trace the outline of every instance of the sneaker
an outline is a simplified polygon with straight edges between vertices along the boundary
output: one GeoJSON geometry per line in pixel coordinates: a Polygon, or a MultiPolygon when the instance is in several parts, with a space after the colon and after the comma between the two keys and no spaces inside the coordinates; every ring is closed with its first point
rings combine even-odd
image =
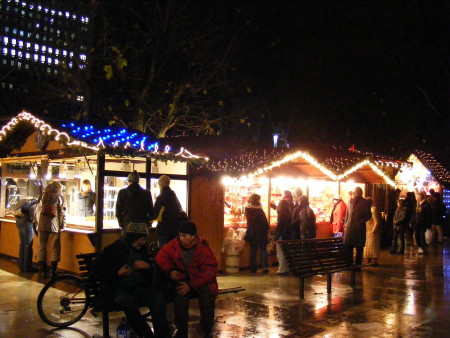
{"type": "Polygon", "coordinates": [[[423,249],[419,247],[417,251],[418,254],[423,254],[424,252],[424,250],[423,249]]]}

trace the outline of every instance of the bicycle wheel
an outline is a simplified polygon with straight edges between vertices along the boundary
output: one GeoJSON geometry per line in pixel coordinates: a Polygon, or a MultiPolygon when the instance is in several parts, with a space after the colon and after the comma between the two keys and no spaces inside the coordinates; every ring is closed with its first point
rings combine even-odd
{"type": "Polygon", "coordinates": [[[55,327],[66,327],[80,320],[86,312],[88,307],[88,300],[89,295],[85,294],[84,285],[81,278],[71,275],[63,275],[55,278],[48,282],[41,291],[38,297],[37,303],[37,307],[39,315],[44,322],[55,327]]]}

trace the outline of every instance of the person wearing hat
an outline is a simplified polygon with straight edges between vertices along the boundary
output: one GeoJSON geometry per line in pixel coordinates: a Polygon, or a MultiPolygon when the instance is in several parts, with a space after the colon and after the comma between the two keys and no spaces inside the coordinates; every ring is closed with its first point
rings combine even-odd
{"type": "Polygon", "coordinates": [[[334,205],[331,213],[330,222],[332,225],[333,237],[340,237],[343,235],[344,225],[344,221],[347,209],[347,205],[345,203],[339,195],[334,195],[333,200],[334,205]]]}
{"type": "Polygon", "coordinates": [[[177,332],[176,337],[188,337],[189,300],[194,296],[198,297],[200,312],[200,323],[205,335],[210,336],[212,332],[214,323],[215,303],[215,299],[218,293],[218,285],[216,277],[218,270],[218,263],[213,251],[206,241],[198,237],[195,223],[189,221],[185,221],[180,224],[179,230],[179,236],[171,241],[161,248],[156,257],[156,263],[169,280],[174,281],[174,316],[177,332]]]}
{"type": "Polygon", "coordinates": [[[139,184],[140,177],[136,170],[131,173],[127,176],[128,187],[120,190],[118,194],[116,205],[116,215],[119,225],[123,230],[131,222],[140,222],[149,223],[153,218],[153,202],[151,194],[148,190],[142,188],[139,184]]]}
{"type": "Polygon", "coordinates": [[[148,223],[130,223],[125,228],[122,236],[113,243],[105,247],[103,251],[93,264],[94,271],[98,274],[101,283],[100,302],[112,302],[125,312],[128,323],[140,337],[170,337],[170,330],[166,315],[166,306],[162,287],[156,284],[158,270],[151,263],[147,244],[148,232],[148,223]],[[140,306],[147,306],[151,309],[154,334],[146,321],[141,315],[139,310],[140,306]]]}
{"type": "Polygon", "coordinates": [[[174,191],[170,187],[170,178],[163,174],[158,180],[158,184],[160,189],[160,193],[155,200],[154,211],[154,215],[158,215],[164,206],[164,210],[162,214],[161,219],[158,223],[156,228],[159,247],[162,247],[170,241],[178,236],[178,228],[180,224],[180,220],[184,213],[180,203],[174,191]]]}

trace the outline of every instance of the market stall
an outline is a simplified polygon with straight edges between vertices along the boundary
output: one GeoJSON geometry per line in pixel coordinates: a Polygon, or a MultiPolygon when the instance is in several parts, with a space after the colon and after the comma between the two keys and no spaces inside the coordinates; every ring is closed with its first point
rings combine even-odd
{"type": "MultiPolygon", "coordinates": [[[[0,129],[0,146],[3,153],[1,160],[1,180],[2,184],[0,210],[0,253],[17,258],[19,240],[14,218],[8,211],[19,199],[30,197],[39,197],[43,189],[50,181],[59,181],[63,186],[63,192],[66,203],[66,229],[62,234],[62,254],[60,268],[70,271],[77,271],[76,254],[82,252],[91,252],[99,250],[116,239],[121,234],[115,215],[115,205],[118,191],[126,186],[126,176],[135,169],[141,177],[140,185],[151,191],[154,199],[159,194],[157,180],[163,173],[171,178],[171,187],[176,193],[184,210],[189,211],[189,164],[206,160],[182,148],[175,150],[168,146],[161,147],[158,143],[141,133],[123,128],[94,126],[75,122],[44,121],[25,111],[13,118],[0,129]],[[80,211],[80,197],[81,182],[89,181],[95,193],[94,214],[89,216],[80,211]]],[[[38,242],[34,241],[34,253],[38,242]]]]}

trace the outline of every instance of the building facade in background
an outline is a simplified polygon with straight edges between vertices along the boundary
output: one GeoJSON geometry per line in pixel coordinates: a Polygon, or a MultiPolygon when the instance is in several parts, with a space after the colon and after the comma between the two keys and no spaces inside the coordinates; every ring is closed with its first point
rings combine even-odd
{"type": "Polygon", "coordinates": [[[0,115],[4,116],[13,115],[24,109],[54,118],[70,118],[83,116],[88,94],[87,82],[89,53],[91,41],[91,31],[89,1],[81,0],[43,0],[39,1],[27,0],[0,0],[1,57],[0,68],[0,115]]]}

